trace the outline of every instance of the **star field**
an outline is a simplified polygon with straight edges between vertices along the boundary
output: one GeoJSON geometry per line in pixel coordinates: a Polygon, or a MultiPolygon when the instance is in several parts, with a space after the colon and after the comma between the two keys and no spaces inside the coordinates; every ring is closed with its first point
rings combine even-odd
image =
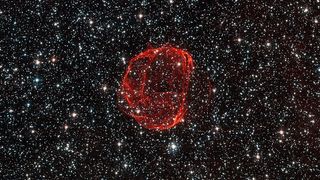
{"type": "MultiPolygon", "coordinates": [[[[0,0],[0,179],[282,179],[316,179],[320,177],[320,0],[280,1],[223,0],[211,1],[190,0],[140,1],[107,0],[91,1],[54,1],[50,0],[24,1],[0,0]],[[120,111],[117,102],[117,92],[130,59],[149,47],[159,47],[165,44],[170,44],[189,52],[200,74],[205,74],[212,84],[212,100],[189,101],[188,116],[173,128],[165,131],[154,131],[143,128],[132,118],[120,111]]],[[[190,87],[192,92],[200,92],[205,88],[198,83],[190,87]]],[[[198,93],[193,99],[202,99],[198,93]]]]}

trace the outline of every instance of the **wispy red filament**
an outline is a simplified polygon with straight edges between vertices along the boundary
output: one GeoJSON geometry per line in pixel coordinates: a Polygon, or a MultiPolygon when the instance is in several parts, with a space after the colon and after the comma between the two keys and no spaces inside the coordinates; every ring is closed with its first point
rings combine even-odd
{"type": "Polygon", "coordinates": [[[118,96],[119,107],[127,114],[132,117],[145,128],[161,130],[168,129],[175,126],[177,123],[181,122],[187,110],[186,98],[188,91],[189,83],[193,69],[193,63],[192,58],[189,53],[180,49],[169,46],[165,46],[158,48],[152,48],[142,52],[132,59],[131,59],[123,77],[118,96]]]}

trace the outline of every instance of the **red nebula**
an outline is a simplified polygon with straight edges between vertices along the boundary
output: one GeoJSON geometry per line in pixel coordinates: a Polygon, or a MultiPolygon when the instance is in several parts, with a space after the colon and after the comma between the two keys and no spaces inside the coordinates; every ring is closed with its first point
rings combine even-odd
{"type": "Polygon", "coordinates": [[[151,48],[144,51],[131,59],[123,77],[118,95],[118,103],[121,110],[128,115],[134,118],[139,124],[148,129],[163,130],[171,128],[180,122],[181,122],[187,110],[186,98],[188,93],[190,79],[194,68],[193,61],[191,55],[183,50],[166,45],[159,48],[151,48]]]}

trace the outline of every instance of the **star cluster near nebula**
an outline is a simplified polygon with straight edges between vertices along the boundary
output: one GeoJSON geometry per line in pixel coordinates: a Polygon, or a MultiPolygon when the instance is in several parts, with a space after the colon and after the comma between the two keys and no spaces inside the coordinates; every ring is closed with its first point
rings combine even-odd
{"type": "Polygon", "coordinates": [[[155,1],[110,1],[106,0],[92,1],[55,1],[51,0],[23,1],[0,0],[0,179],[274,179],[278,178],[315,179],[320,177],[320,0],[283,1],[279,0],[269,1],[202,1],[198,0],[182,1],[175,0],[155,1]],[[147,49],[161,47],[168,44],[191,54],[195,69],[189,84],[190,97],[186,97],[187,111],[181,122],[169,129],[158,131],[145,128],[131,117],[121,111],[117,102],[123,76],[131,59],[147,49]]]}

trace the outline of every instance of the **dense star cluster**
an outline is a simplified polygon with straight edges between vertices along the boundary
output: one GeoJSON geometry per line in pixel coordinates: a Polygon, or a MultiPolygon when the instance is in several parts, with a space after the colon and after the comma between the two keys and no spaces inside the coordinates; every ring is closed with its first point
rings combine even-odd
{"type": "MultiPolygon", "coordinates": [[[[163,1],[83,0],[77,1],[29,0],[0,0],[0,179],[215,179],[271,179],[280,178],[315,179],[320,177],[320,0],[307,0],[293,1],[289,0],[259,1],[222,0],[212,1],[192,0],[188,1],[168,0],[163,1]],[[212,100],[201,99],[200,93],[188,99],[188,111],[183,122],[168,130],[160,131],[147,130],[118,109],[117,94],[124,73],[130,59],[149,47],[157,48],[165,44],[171,44],[190,53],[197,69],[198,79],[205,78],[212,83],[212,100]]],[[[201,83],[190,85],[190,91],[200,92],[205,88],[201,83]]]]}

